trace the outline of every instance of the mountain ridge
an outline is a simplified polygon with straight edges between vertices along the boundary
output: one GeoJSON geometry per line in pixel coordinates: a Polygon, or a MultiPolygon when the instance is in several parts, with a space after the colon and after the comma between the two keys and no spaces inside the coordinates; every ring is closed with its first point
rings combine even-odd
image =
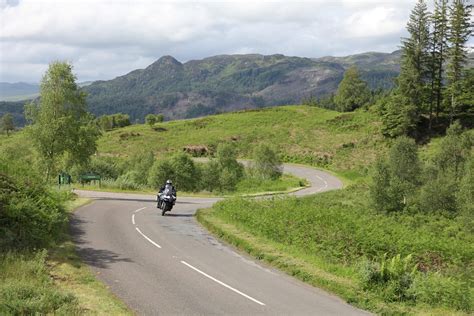
{"type": "Polygon", "coordinates": [[[88,101],[91,111],[97,115],[121,112],[129,114],[133,120],[142,120],[147,113],[163,113],[167,119],[188,118],[222,112],[286,104],[296,104],[309,97],[320,97],[335,92],[345,70],[352,65],[362,66],[361,73],[363,78],[367,80],[372,88],[390,88],[399,71],[398,61],[401,54],[397,51],[392,53],[382,53],[372,52],[340,57],[330,57],[312,58],[292,56],[285,56],[281,54],[266,55],[258,54],[225,54],[199,59],[190,60],[182,63],[170,55],[163,56],[145,68],[135,70],[111,80],[96,81],[84,88],[88,95],[88,101]]]}

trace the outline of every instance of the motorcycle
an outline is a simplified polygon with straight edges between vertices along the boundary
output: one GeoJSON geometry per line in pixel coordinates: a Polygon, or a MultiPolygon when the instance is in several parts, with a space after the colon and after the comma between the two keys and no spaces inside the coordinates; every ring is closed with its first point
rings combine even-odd
{"type": "Polygon", "coordinates": [[[157,200],[157,208],[161,209],[162,211],[162,216],[164,216],[166,212],[167,212],[171,211],[174,205],[176,200],[176,196],[173,195],[171,189],[166,188],[163,192],[158,195],[157,200]]]}

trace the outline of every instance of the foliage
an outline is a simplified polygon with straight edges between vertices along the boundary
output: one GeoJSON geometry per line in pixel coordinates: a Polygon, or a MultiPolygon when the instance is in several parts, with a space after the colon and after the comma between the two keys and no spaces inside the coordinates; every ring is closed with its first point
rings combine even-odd
{"type": "Polygon", "coordinates": [[[472,6],[465,0],[453,0],[453,1],[450,7],[449,26],[448,38],[449,46],[447,72],[447,80],[448,84],[447,88],[449,96],[448,98],[450,105],[450,114],[451,122],[458,109],[459,97],[462,90],[462,83],[464,72],[464,68],[467,61],[467,47],[466,45],[472,34],[471,15],[472,6]]]}
{"type": "Polygon", "coordinates": [[[335,106],[338,111],[343,112],[352,111],[364,105],[369,101],[370,97],[370,93],[367,86],[367,83],[360,78],[359,73],[357,67],[354,66],[345,71],[344,76],[338,87],[337,91],[334,97],[335,106]]]}
{"type": "Polygon", "coordinates": [[[459,121],[456,121],[448,128],[446,136],[441,142],[439,150],[434,158],[434,162],[440,171],[441,172],[448,176],[454,177],[454,179],[460,179],[463,173],[465,161],[469,155],[474,142],[474,140],[468,133],[464,133],[459,121]]]}
{"type": "Polygon", "coordinates": [[[10,132],[15,130],[15,126],[13,120],[13,116],[11,113],[7,113],[3,115],[0,124],[1,130],[7,133],[8,136],[10,132]]]}
{"type": "Polygon", "coordinates": [[[389,152],[388,158],[386,162],[381,160],[376,163],[373,178],[373,182],[370,189],[373,204],[376,209],[390,212],[402,210],[411,200],[419,183],[421,169],[418,157],[418,150],[414,141],[405,137],[401,137],[396,139],[389,152]]]}
{"type": "Polygon", "coordinates": [[[147,114],[145,118],[145,123],[151,126],[155,125],[154,124],[163,122],[164,118],[165,117],[161,114],[147,114]]]}
{"type": "Polygon", "coordinates": [[[149,171],[152,167],[155,161],[155,157],[153,152],[145,149],[141,149],[133,154],[125,164],[124,169],[128,171],[128,175],[134,183],[142,186],[148,184],[148,177],[149,171]]]}
{"type": "Polygon", "coordinates": [[[125,152],[135,152],[145,148],[153,151],[158,158],[163,158],[173,151],[178,151],[188,146],[200,146],[208,149],[207,155],[213,155],[219,143],[226,142],[232,143],[239,157],[251,157],[255,148],[261,144],[273,144],[278,147],[282,162],[298,163],[327,168],[338,172],[349,171],[360,174],[375,160],[377,154],[386,150],[386,144],[380,133],[380,124],[376,114],[371,111],[357,110],[351,113],[341,113],[308,106],[282,106],[284,107],[271,108],[218,115],[199,119],[174,121],[169,121],[161,124],[159,133],[145,125],[134,125],[121,129],[108,132],[99,140],[99,153],[122,158],[125,152]],[[119,136],[127,133],[141,136],[126,138],[119,136]]]}
{"type": "Polygon", "coordinates": [[[54,287],[53,282],[47,269],[46,261],[47,251],[39,251],[34,254],[30,253],[4,252],[0,253],[0,314],[5,315],[22,315],[45,314],[79,314],[80,310],[77,298],[54,287]]]}
{"type": "Polygon", "coordinates": [[[280,159],[277,153],[270,147],[267,145],[263,144],[256,147],[254,151],[253,157],[252,172],[254,176],[264,179],[270,179],[274,180],[279,178],[282,174],[282,164],[280,159]]]}
{"type": "Polygon", "coordinates": [[[413,116],[409,116],[411,125],[417,124],[419,120],[419,116],[425,108],[427,103],[427,93],[426,84],[429,77],[429,40],[430,36],[429,29],[429,15],[425,0],[418,0],[410,15],[407,27],[410,37],[402,40],[402,51],[401,70],[398,79],[398,88],[399,92],[405,99],[404,105],[416,109],[413,116]]]}
{"type": "Polygon", "coordinates": [[[106,131],[131,125],[130,118],[128,114],[116,113],[117,114],[108,115],[104,115],[97,118],[96,121],[97,125],[103,130],[106,131]]]}
{"type": "Polygon", "coordinates": [[[116,180],[122,172],[122,167],[117,160],[111,157],[107,157],[93,156],[90,161],[86,166],[76,166],[71,169],[71,174],[73,178],[78,179],[80,175],[85,174],[95,174],[99,175],[104,179],[111,179],[116,180]]]}
{"type": "Polygon", "coordinates": [[[377,104],[381,115],[382,123],[382,128],[381,130],[383,135],[393,138],[400,136],[407,135],[416,128],[415,118],[416,114],[416,108],[408,102],[407,98],[402,95],[397,89],[392,94],[379,100],[377,104]]]}
{"type": "MultiPolygon", "coordinates": [[[[420,289],[419,279],[426,273],[439,272],[434,277],[439,284],[446,284],[445,293],[450,297],[466,287],[464,278],[472,273],[473,248],[474,236],[461,218],[450,218],[433,213],[417,214],[398,213],[382,214],[372,211],[369,205],[366,185],[359,184],[342,190],[319,194],[315,196],[298,199],[288,197],[261,200],[231,199],[216,203],[210,216],[227,225],[231,224],[244,234],[265,239],[265,245],[274,244],[278,247],[278,257],[282,250],[291,254],[291,261],[283,264],[292,264],[295,260],[318,263],[318,269],[324,269],[323,273],[332,273],[332,281],[341,276],[338,272],[342,270],[345,277],[350,276],[356,280],[360,279],[365,290],[361,295],[366,298],[369,293],[387,302],[407,301],[410,305],[427,303],[426,299],[422,298],[420,292],[428,289],[420,289]],[[351,275],[356,271],[360,273],[351,275]]],[[[450,303],[447,299],[440,300],[440,304],[448,308],[470,310],[458,302],[465,302],[473,294],[465,293],[450,303]]]]}
{"type": "Polygon", "coordinates": [[[159,160],[155,161],[150,171],[148,179],[148,184],[155,188],[159,188],[169,179],[173,181],[173,185],[179,190],[189,192],[194,191],[198,189],[199,181],[200,177],[199,170],[195,165],[192,159],[187,155],[183,153],[177,153],[167,159],[159,160]]]}
{"type": "Polygon", "coordinates": [[[450,277],[443,276],[439,273],[433,272],[423,274],[417,274],[414,279],[412,285],[408,291],[408,295],[412,296],[416,301],[434,306],[438,306],[452,308],[468,312],[472,310],[474,302],[474,292],[467,282],[450,277]]]}
{"type": "Polygon", "coordinates": [[[235,190],[236,185],[243,177],[244,173],[244,169],[242,165],[237,161],[237,155],[235,149],[232,145],[228,144],[220,144],[217,148],[217,152],[216,156],[215,165],[219,173],[219,177],[218,182],[215,183],[215,187],[217,190],[222,192],[235,190]]]}
{"type": "MultiPolygon", "coordinates": [[[[33,124],[28,130],[33,141],[33,145],[40,154],[45,166],[47,180],[57,169],[59,159],[67,156],[68,163],[66,165],[86,163],[91,155],[96,151],[96,141],[99,135],[98,131],[91,122],[91,117],[86,113],[85,94],[78,89],[75,77],[72,73],[72,67],[69,63],[54,62],[49,67],[41,82],[41,97],[38,111],[31,112],[33,124]]],[[[35,106],[30,104],[30,109],[35,106]]]]}
{"type": "Polygon", "coordinates": [[[413,264],[413,256],[410,254],[402,258],[400,254],[399,254],[389,259],[385,253],[379,262],[374,262],[366,261],[360,270],[360,274],[363,287],[374,291],[380,291],[386,301],[404,301],[410,299],[409,291],[417,271],[417,264],[413,264]]]}

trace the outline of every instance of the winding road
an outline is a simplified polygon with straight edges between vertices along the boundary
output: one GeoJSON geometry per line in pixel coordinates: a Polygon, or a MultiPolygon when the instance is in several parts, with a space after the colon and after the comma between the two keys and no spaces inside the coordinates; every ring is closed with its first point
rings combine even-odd
{"type": "MultiPolygon", "coordinates": [[[[349,305],[337,297],[303,283],[263,264],[238,253],[212,236],[199,225],[193,216],[197,209],[209,207],[220,199],[214,198],[197,198],[179,197],[174,209],[163,218],[155,206],[155,196],[75,190],[80,196],[94,198],[94,202],[77,210],[71,223],[71,230],[80,256],[94,271],[97,277],[109,286],[112,291],[139,315],[331,315],[364,315],[368,314],[349,305]]],[[[291,194],[298,196],[312,194],[342,187],[342,183],[330,174],[303,166],[285,165],[283,171],[309,180],[311,186],[291,194]]]]}

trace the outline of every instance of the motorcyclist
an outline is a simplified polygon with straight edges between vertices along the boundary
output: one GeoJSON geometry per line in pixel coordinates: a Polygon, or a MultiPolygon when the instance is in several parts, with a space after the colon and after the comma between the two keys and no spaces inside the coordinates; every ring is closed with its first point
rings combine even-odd
{"type": "MultiPolygon", "coordinates": [[[[170,189],[171,191],[171,195],[174,196],[173,203],[174,206],[176,199],[177,195],[175,187],[172,185],[172,181],[168,179],[165,183],[160,189],[158,195],[160,202],[161,200],[161,198],[164,192],[169,192],[170,189]]],[[[161,206],[161,203],[158,203],[158,206],[161,206]]]]}

